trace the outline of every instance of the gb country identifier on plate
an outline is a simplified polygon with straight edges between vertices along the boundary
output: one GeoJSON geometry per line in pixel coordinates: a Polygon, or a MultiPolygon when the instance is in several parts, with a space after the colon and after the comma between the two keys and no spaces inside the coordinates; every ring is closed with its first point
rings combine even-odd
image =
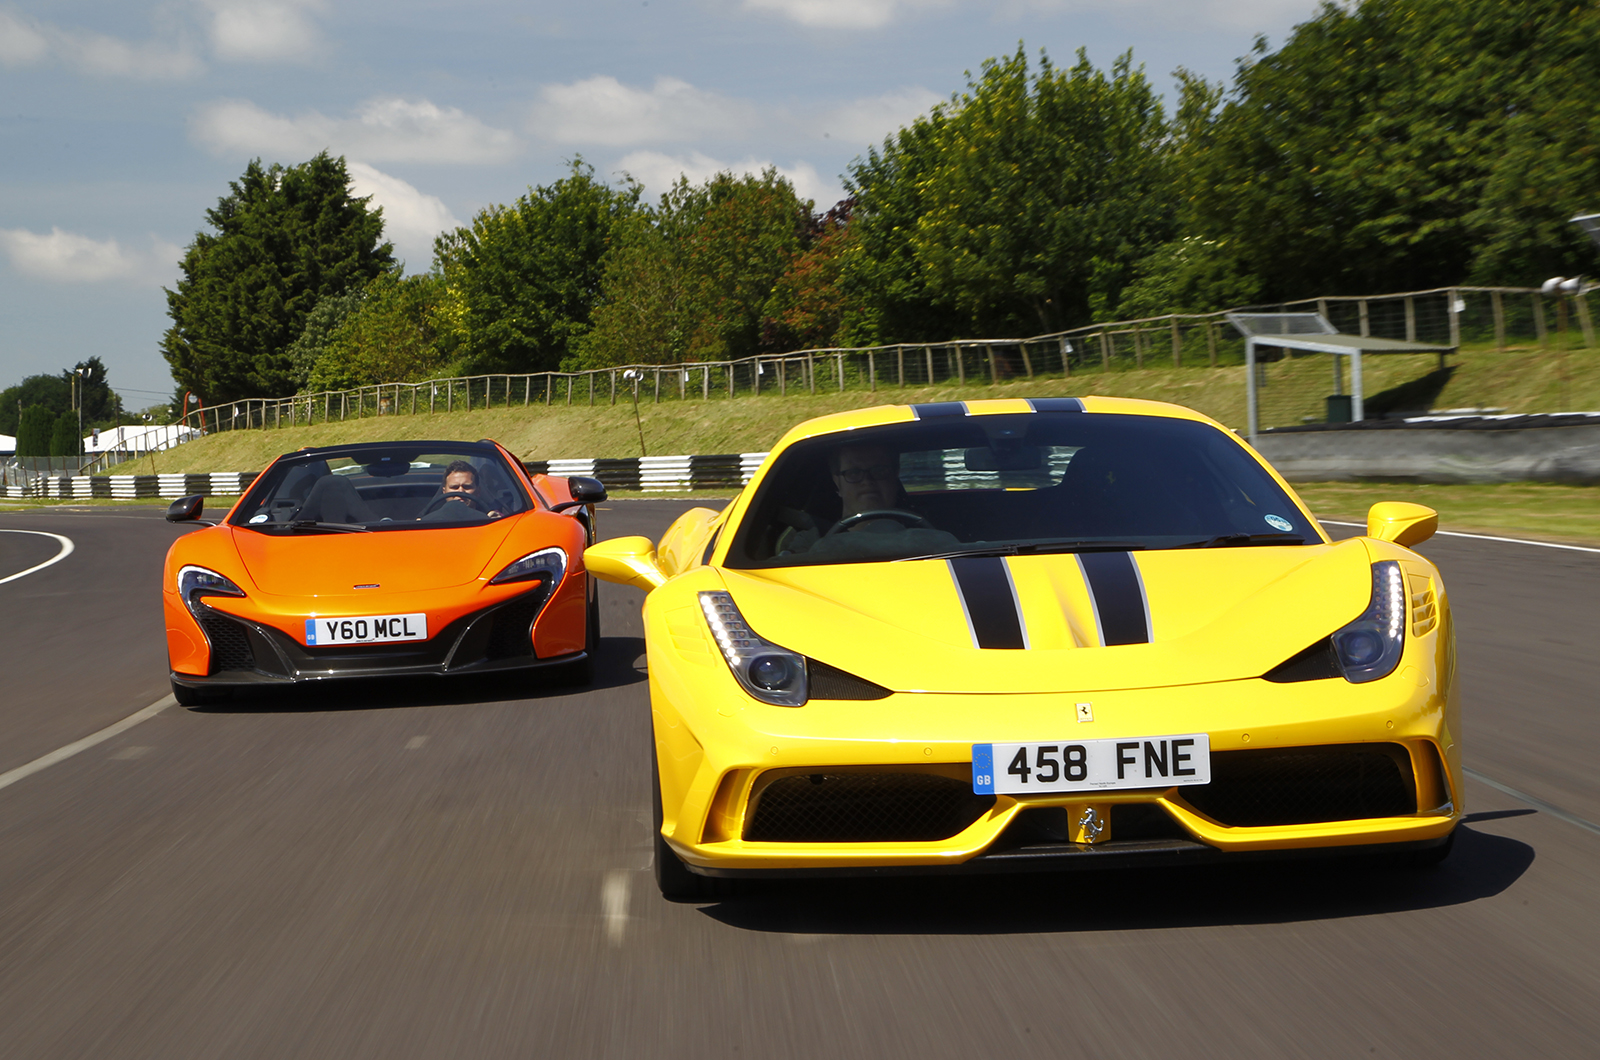
{"type": "Polygon", "coordinates": [[[401,642],[427,640],[427,613],[411,613],[392,615],[315,618],[307,618],[305,625],[305,638],[307,646],[401,642]]]}
{"type": "Polygon", "coordinates": [[[976,744],[972,745],[972,785],[976,794],[1035,794],[1198,785],[1210,783],[1209,740],[1208,733],[1131,738],[1111,738],[1074,741],[976,744]]]}

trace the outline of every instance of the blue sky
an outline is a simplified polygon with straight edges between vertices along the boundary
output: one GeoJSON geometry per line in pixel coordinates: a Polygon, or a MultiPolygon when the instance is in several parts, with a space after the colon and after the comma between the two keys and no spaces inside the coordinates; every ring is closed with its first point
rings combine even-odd
{"type": "Polygon", "coordinates": [[[1214,79],[1228,79],[1258,32],[1276,46],[1316,9],[1315,0],[597,0],[586,3],[385,0],[45,0],[0,2],[0,387],[99,354],[130,410],[155,403],[172,390],[157,344],[168,323],[162,286],[175,284],[180,253],[250,158],[297,164],[325,147],[348,158],[359,191],[384,206],[390,237],[413,272],[428,268],[432,235],[560,175],[575,153],[609,177],[629,172],[656,194],[682,172],[697,180],[719,169],[748,170],[774,163],[823,209],[839,196],[840,177],[853,157],[964,84],[964,73],[1024,42],[1065,64],[1081,46],[1100,67],[1128,48],[1171,100],[1170,72],[1180,64],[1214,79]]]}

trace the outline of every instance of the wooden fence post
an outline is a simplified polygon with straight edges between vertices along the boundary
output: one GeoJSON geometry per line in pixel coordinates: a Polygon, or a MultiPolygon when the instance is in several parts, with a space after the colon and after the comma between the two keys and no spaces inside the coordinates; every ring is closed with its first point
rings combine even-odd
{"type": "Polygon", "coordinates": [[[1217,328],[1214,321],[1207,320],[1206,325],[1209,367],[1215,368],[1217,364],[1217,328]]]}
{"type": "Polygon", "coordinates": [[[1370,337],[1370,323],[1368,302],[1366,298],[1358,300],[1359,322],[1359,334],[1363,337],[1370,337]]]}
{"type": "Polygon", "coordinates": [[[1498,289],[1491,292],[1491,302],[1494,330],[1497,347],[1502,353],[1506,350],[1507,344],[1506,327],[1502,292],[1498,289]]]}
{"type": "Polygon", "coordinates": [[[1416,342],[1416,328],[1415,305],[1413,296],[1408,295],[1404,299],[1406,342],[1416,342]]]}
{"type": "Polygon", "coordinates": [[[1573,297],[1576,307],[1585,348],[1593,348],[1595,344],[1595,338],[1590,310],[1585,292],[1581,291],[1573,297]]]}
{"type": "Polygon", "coordinates": [[[1543,302],[1539,293],[1535,292],[1530,295],[1532,303],[1536,335],[1538,341],[1542,348],[1548,348],[1548,337],[1543,302]]]}
{"type": "Polygon", "coordinates": [[[1177,318],[1174,314],[1170,319],[1171,329],[1171,342],[1173,366],[1176,368],[1181,367],[1181,343],[1180,332],[1177,318]]]}
{"type": "Polygon", "coordinates": [[[926,361],[927,377],[925,381],[925,385],[931,386],[934,379],[934,362],[932,346],[927,344],[924,348],[926,356],[926,361]]]}
{"type": "Polygon", "coordinates": [[[1109,334],[1106,329],[1103,329],[1099,336],[1102,359],[1102,366],[1103,370],[1109,370],[1110,364],[1110,343],[1109,334]]]}

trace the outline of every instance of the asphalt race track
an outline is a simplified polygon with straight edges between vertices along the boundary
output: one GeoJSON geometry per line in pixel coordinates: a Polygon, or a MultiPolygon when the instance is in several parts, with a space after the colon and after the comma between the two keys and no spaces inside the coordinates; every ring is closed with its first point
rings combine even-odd
{"type": "MultiPolygon", "coordinates": [[[[853,1057],[1588,1057],[1600,1050],[1600,830],[1600,729],[1593,690],[1600,685],[1600,554],[1439,537],[1422,548],[1442,565],[1458,618],[1470,769],[1536,802],[1473,780],[1454,855],[1434,872],[1330,863],[1006,878],[806,882],[700,907],[662,902],[649,876],[648,715],[636,591],[604,585],[600,680],[584,691],[440,683],[261,698],[206,711],[170,708],[71,757],[8,783],[4,775],[158,701],[168,693],[158,594],[160,560],[179,530],[150,509],[0,513],[0,527],[63,533],[77,544],[65,561],[0,586],[0,1057],[22,1058],[853,1057]]],[[[657,535],[687,502],[612,502],[602,533],[657,535]]],[[[50,558],[60,547],[50,538],[0,532],[0,579],[50,558]]]]}

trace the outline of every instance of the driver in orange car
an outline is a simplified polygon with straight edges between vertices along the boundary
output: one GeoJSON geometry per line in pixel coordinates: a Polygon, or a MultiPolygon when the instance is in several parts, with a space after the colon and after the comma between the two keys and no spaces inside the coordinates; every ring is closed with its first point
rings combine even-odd
{"type": "Polygon", "coordinates": [[[458,460],[448,465],[443,481],[442,494],[446,503],[466,504],[484,511],[488,519],[499,519],[503,514],[500,510],[488,510],[486,501],[479,496],[476,470],[469,462],[458,460]]]}

